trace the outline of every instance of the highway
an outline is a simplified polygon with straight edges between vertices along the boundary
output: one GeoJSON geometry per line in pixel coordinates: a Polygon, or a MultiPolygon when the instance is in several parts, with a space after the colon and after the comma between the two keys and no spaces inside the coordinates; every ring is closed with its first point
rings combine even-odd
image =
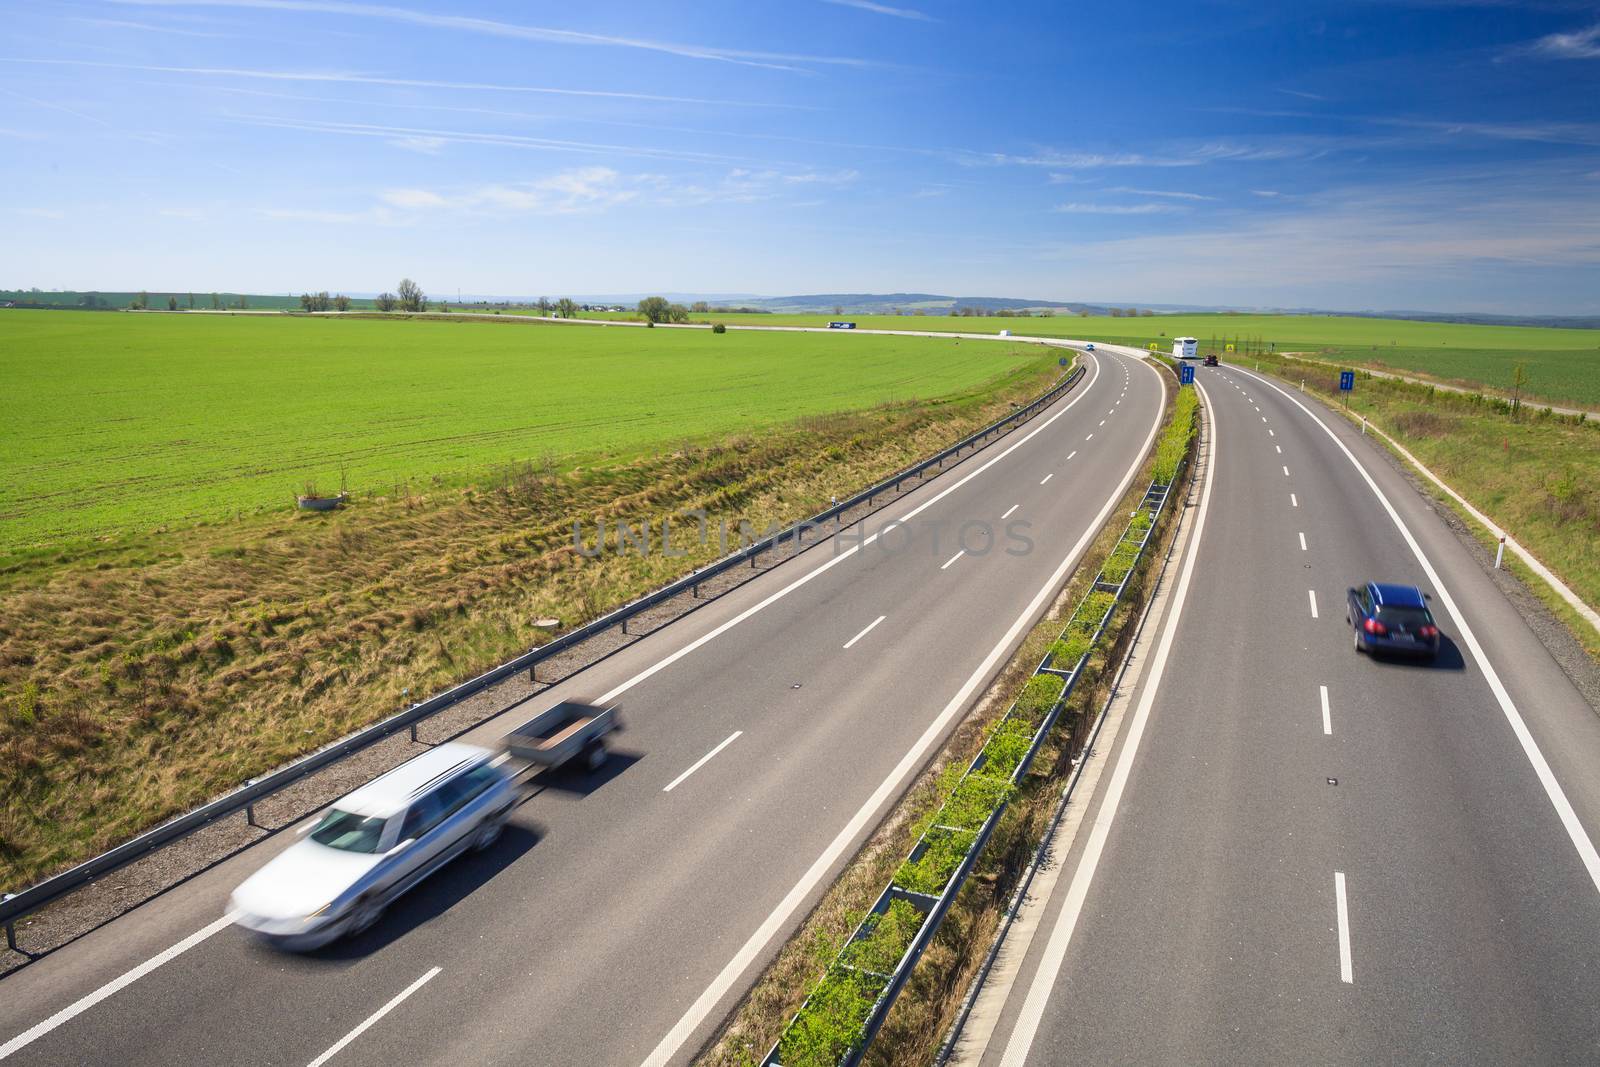
{"type": "Polygon", "coordinates": [[[1013,1067],[1066,1063],[1563,1063],[1600,1061],[1600,859],[1592,845],[1600,831],[1600,718],[1470,554],[1361,432],[1311,399],[1240,367],[1196,368],[1215,428],[1212,482],[1200,489],[1187,551],[1173,562],[1166,606],[1147,629],[1151,648],[1119,732],[1099,742],[1103,764],[1074,834],[1059,844],[1059,877],[1038,901],[1037,928],[1002,990],[988,1042],[956,1062],[1013,1067]],[[1447,642],[1436,665],[1379,661],[1354,652],[1344,610],[1346,588],[1370,580],[1415,583],[1427,591],[1447,642]]]}
{"type": "Polygon", "coordinates": [[[1170,378],[1142,361],[1110,353],[1085,356],[1086,379],[1048,411],[847,531],[808,550],[468,735],[484,741],[560,698],[618,703],[627,725],[610,763],[594,776],[564,774],[543,781],[494,849],[456,862],[396,904],[371,932],[308,957],[287,956],[259,945],[222,915],[230,889],[293,839],[287,831],[249,849],[0,981],[0,1058],[18,1064],[103,1063],[357,1064],[420,1063],[660,1064],[688,1062],[1014,649],[1134,477],[1157,428],[1170,378]]]}

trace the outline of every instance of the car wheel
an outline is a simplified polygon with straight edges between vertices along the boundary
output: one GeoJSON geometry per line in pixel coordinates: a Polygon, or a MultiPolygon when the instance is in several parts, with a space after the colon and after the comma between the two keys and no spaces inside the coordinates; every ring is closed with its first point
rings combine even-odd
{"type": "Polygon", "coordinates": [[[384,903],[375,896],[367,896],[359,899],[354,908],[350,926],[347,932],[348,937],[357,935],[371,928],[381,917],[385,909],[384,903]]]}
{"type": "Polygon", "coordinates": [[[1353,634],[1353,646],[1356,653],[1360,654],[1363,650],[1363,648],[1359,634],[1358,632],[1353,634]]]}
{"type": "Polygon", "coordinates": [[[481,826],[475,836],[472,847],[476,851],[484,851],[494,844],[501,835],[505,821],[505,814],[497,814],[481,826]]]}
{"type": "Polygon", "coordinates": [[[586,766],[591,771],[597,771],[605,762],[607,758],[607,751],[602,743],[597,743],[589,747],[586,753],[586,766]]]}

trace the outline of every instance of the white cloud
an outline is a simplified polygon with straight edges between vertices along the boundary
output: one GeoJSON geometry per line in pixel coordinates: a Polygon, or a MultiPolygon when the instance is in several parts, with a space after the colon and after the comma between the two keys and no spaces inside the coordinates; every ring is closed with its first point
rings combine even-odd
{"type": "Polygon", "coordinates": [[[572,169],[531,181],[487,184],[452,193],[415,188],[385,190],[378,195],[385,205],[407,211],[444,210],[498,214],[512,213],[550,215],[573,214],[599,210],[632,201],[640,195],[637,181],[627,179],[611,168],[598,166],[572,169]]]}
{"type": "Polygon", "coordinates": [[[1527,50],[1532,54],[1561,59],[1587,59],[1600,58],[1600,23],[1585,29],[1569,33],[1557,33],[1548,35],[1535,41],[1527,50]]]}
{"type": "Polygon", "coordinates": [[[1189,192],[1153,190],[1147,189],[1124,187],[1111,187],[1105,192],[1141,195],[1189,201],[1213,201],[1216,197],[1189,192]]]}
{"type": "Polygon", "coordinates": [[[843,185],[855,182],[859,177],[859,172],[852,169],[843,169],[833,172],[806,172],[784,175],[783,180],[788,183],[795,184],[816,184],[843,185]]]}
{"type": "Polygon", "coordinates": [[[1276,88],[1274,91],[1282,94],[1294,96],[1315,101],[1323,101],[1328,98],[1318,94],[1299,90],[1284,88],[1276,88]]]}
{"type": "Polygon", "coordinates": [[[894,7],[867,0],[823,0],[823,2],[909,20],[924,21],[937,21],[923,12],[912,9],[894,7]]]}
{"type": "Polygon", "coordinates": [[[438,153],[447,142],[445,138],[434,136],[423,136],[409,135],[389,140],[387,143],[395,147],[430,155],[438,153]]]}
{"type": "Polygon", "coordinates": [[[1183,210],[1172,204],[1150,202],[1131,205],[1121,205],[1073,202],[1057,205],[1050,210],[1059,213],[1108,215],[1141,215],[1170,213],[1183,210]]]}
{"type": "Polygon", "coordinates": [[[407,210],[441,207],[448,203],[445,198],[431,191],[419,189],[397,189],[384,191],[379,198],[393,206],[407,210]]]}
{"type": "Polygon", "coordinates": [[[1258,197],[1267,198],[1279,198],[1283,196],[1282,192],[1275,190],[1251,190],[1252,194],[1258,197]]]}

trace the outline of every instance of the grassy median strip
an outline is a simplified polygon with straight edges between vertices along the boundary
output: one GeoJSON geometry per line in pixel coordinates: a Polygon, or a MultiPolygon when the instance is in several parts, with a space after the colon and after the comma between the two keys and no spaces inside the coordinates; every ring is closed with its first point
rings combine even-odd
{"type": "MultiPolygon", "coordinates": [[[[1593,549],[1600,535],[1600,422],[1525,405],[1514,411],[1502,398],[1475,394],[1467,395],[1360,374],[1346,407],[1337,387],[1338,370],[1280,358],[1263,357],[1246,363],[1272,373],[1295,388],[1303,378],[1307,390],[1358,421],[1365,416],[1401,443],[1436,474],[1513,535],[1589,605],[1600,605],[1600,557],[1593,549]]],[[[1591,656],[1600,659],[1600,636],[1534,575],[1521,573],[1531,590],[1566,622],[1591,656]]],[[[1429,496],[1451,503],[1423,480],[1422,488],[1429,496]]],[[[1476,523],[1462,514],[1470,529],[1478,530],[1476,523]]]]}
{"type": "Polygon", "coordinates": [[[572,522],[641,522],[666,516],[693,507],[759,528],[800,518],[948,445],[1042,391],[1059,373],[1054,352],[1039,352],[1027,363],[939,400],[890,404],[844,415],[810,416],[761,432],[662,446],[645,456],[606,461],[507,464],[467,486],[435,485],[362,499],[345,511],[321,515],[283,513],[16,556],[0,572],[0,888],[13,891],[296,757],[548,640],[555,632],[541,618],[573,627],[722,554],[718,536],[676,545],[685,555],[615,551],[585,559],[574,544],[572,522]]]}
{"type": "MultiPolygon", "coordinates": [[[[944,758],[933,789],[916,788],[890,822],[920,832],[908,858],[892,874],[879,902],[905,892],[930,903],[945,893],[983,831],[1006,804],[977,860],[976,874],[965,882],[865,1058],[875,1064],[926,1062],[950,1014],[949,992],[986,929],[993,930],[998,886],[1020,874],[1019,845],[1029,834],[1017,831],[1019,817],[1037,837],[1051,788],[1081,744],[1090,693],[1133,611],[1126,611],[1101,634],[1118,598],[1096,585],[1129,579],[1123,591],[1129,605],[1144,589],[1129,563],[1138,561],[1140,574],[1156,551],[1158,538],[1151,537],[1142,559],[1136,547],[1151,532],[1151,513],[1141,508],[1126,528],[1113,528],[1100,538],[1071,587],[1081,592],[1065,622],[1053,611],[1030,635],[994,693],[1015,697],[1007,714],[982,726],[977,745],[971,733],[959,734],[944,758]],[[1068,680],[1054,671],[1072,672],[1080,683],[1056,729],[1037,734],[1061,699],[1068,680]],[[1019,782],[1012,780],[1038,736],[1041,758],[1019,782]],[[1116,561],[1122,577],[1111,579],[1104,567],[1116,561]]],[[[756,1063],[772,1033],[777,1038],[777,1060],[787,1067],[834,1067],[858,1048],[894,968],[882,969],[871,983],[839,973],[861,939],[874,929],[870,916],[848,941],[849,901],[864,901],[872,886],[859,872],[881,870],[884,845],[876,838],[854,870],[848,870],[700,1062],[719,1065],[756,1063]],[[812,974],[792,1021],[755,1014],[753,1005],[797,1001],[773,994],[772,979],[779,972],[792,979],[797,970],[812,974]],[[831,962],[825,949],[842,941],[847,947],[831,962]]],[[[1152,469],[1179,470],[1194,434],[1196,406],[1181,394],[1149,464],[1152,469]]],[[[1143,488],[1130,495],[1130,503],[1140,502],[1143,488]]]]}

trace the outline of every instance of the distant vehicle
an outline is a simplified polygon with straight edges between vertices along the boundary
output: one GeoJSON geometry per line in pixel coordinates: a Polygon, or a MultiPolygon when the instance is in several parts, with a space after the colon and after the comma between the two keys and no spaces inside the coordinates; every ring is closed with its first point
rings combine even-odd
{"type": "Polygon", "coordinates": [[[831,321],[827,324],[829,329],[856,329],[856,323],[852,321],[831,321]]]}
{"type": "Polygon", "coordinates": [[[1184,359],[1191,359],[1196,358],[1198,340],[1193,337],[1180,337],[1173,340],[1172,354],[1175,358],[1184,359]]]}
{"type": "Polygon", "coordinates": [[[1357,652],[1395,652],[1432,658],[1437,655],[1440,645],[1440,632],[1426,604],[1428,597],[1415,586],[1368,582],[1364,587],[1348,589],[1347,619],[1352,626],[1354,647],[1357,652]]]}
{"type": "Polygon", "coordinates": [[[1207,354],[1203,359],[1203,365],[1212,367],[1219,366],[1219,359],[1217,355],[1213,353],[1211,354],[1207,354]]]}
{"type": "Polygon", "coordinates": [[[308,951],[372,927],[395,899],[467,849],[486,849],[498,838],[518,795],[512,775],[498,764],[491,750],[460,743],[445,743],[364,785],[332,805],[305,835],[236,888],[229,903],[238,924],[289,951],[308,951]]]}
{"type": "Polygon", "coordinates": [[[1092,352],[1096,351],[1096,347],[1094,343],[1087,343],[1085,346],[1085,350],[1088,352],[1092,352]]]}

